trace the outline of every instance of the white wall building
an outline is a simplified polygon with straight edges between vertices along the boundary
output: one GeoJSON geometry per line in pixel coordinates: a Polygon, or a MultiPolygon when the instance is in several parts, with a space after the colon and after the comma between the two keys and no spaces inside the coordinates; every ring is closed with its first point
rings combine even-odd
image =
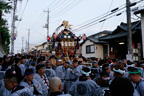
{"type": "Polygon", "coordinates": [[[86,40],[82,42],[80,46],[81,46],[82,52],[82,56],[89,58],[90,57],[102,58],[102,59],[108,56],[109,56],[109,46],[108,42],[103,41],[99,41],[98,38],[105,36],[111,33],[111,31],[102,31],[102,32],[92,35],[88,37],[87,38],[86,40]]]}

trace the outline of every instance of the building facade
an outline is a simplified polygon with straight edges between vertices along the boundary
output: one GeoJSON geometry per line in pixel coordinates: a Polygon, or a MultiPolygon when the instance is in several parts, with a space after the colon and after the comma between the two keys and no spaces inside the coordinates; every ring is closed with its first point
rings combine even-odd
{"type": "Polygon", "coordinates": [[[86,40],[82,42],[80,46],[81,46],[81,50],[82,56],[89,58],[89,57],[102,58],[102,59],[108,56],[109,56],[109,46],[108,42],[102,41],[97,40],[101,37],[105,36],[112,33],[110,32],[112,31],[103,31],[92,35],[88,37],[87,38],[86,40]]]}

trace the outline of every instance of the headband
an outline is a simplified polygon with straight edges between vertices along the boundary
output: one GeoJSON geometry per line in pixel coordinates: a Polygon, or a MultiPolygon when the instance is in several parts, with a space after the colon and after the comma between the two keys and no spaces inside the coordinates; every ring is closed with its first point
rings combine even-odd
{"type": "Polygon", "coordinates": [[[86,63],[88,64],[92,66],[92,63],[86,63]]]}
{"type": "Polygon", "coordinates": [[[135,64],[131,64],[133,65],[127,65],[127,67],[135,67],[135,64]]]}
{"type": "Polygon", "coordinates": [[[87,76],[90,76],[88,75],[92,72],[91,71],[87,72],[85,72],[82,70],[81,69],[81,73],[87,76]]]}
{"type": "Polygon", "coordinates": [[[102,77],[102,80],[110,80],[110,77],[102,77]]]}
{"type": "Polygon", "coordinates": [[[114,67],[113,70],[115,72],[121,73],[119,74],[124,74],[126,72],[124,70],[120,70],[119,68],[117,71],[114,67]]]}
{"type": "Polygon", "coordinates": [[[138,71],[136,72],[130,72],[130,71],[127,73],[132,74],[139,74],[140,73],[142,77],[142,73],[138,68],[138,71]]]}
{"type": "Polygon", "coordinates": [[[35,74],[34,73],[34,71],[30,72],[26,72],[25,75],[35,74]]]}
{"type": "Polygon", "coordinates": [[[60,59],[56,60],[59,62],[62,62],[62,60],[60,59]]]}

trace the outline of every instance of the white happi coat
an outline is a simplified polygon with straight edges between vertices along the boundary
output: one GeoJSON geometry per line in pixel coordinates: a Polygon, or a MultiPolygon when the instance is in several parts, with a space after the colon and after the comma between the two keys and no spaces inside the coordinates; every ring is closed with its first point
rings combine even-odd
{"type": "Polygon", "coordinates": [[[63,65],[59,65],[61,66],[57,66],[56,70],[55,68],[56,76],[58,77],[62,80],[64,80],[65,74],[65,69],[63,65]]]}
{"type": "Polygon", "coordinates": [[[10,95],[11,96],[33,96],[33,94],[30,90],[30,89],[26,87],[22,89],[15,92],[10,95]]]}
{"type": "Polygon", "coordinates": [[[38,81],[34,79],[32,80],[32,84],[29,84],[29,83],[25,81],[25,78],[20,84],[20,86],[28,87],[31,91],[33,94],[34,92],[34,87],[37,86],[39,87],[36,89],[40,94],[42,94],[42,89],[41,85],[38,81]]]}
{"type": "Polygon", "coordinates": [[[85,81],[76,81],[74,85],[73,84],[69,90],[69,93],[73,96],[94,96],[94,93],[97,87],[98,89],[99,87],[93,80],[89,80],[89,79],[85,81]]]}
{"type": "MultiPolygon", "coordinates": [[[[48,96],[49,85],[48,87],[47,85],[42,77],[37,73],[34,74],[34,79],[38,81],[41,85],[42,89],[42,96],[48,96]]],[[[44,75],[45,77],[47,82],[49,83],[48,79],[45,73],[44,75]]]]}

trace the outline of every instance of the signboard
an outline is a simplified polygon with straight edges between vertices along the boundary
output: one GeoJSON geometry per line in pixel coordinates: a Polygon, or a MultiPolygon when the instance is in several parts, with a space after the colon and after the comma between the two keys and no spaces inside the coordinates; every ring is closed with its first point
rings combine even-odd
{"type": "Polygon", "coordinates": [[[16,37],[13,37],[13,40],[16,40],[16,37]]]}
{"type": "Polygon", "coordinates": [[[126,56],[126,60],[131,60],[129,61],[133,62],[132,55],[133,54],[127,54],[126,56]]]}
{"type": "Polygon", "coordinates": [[[16,33],[14,33],[13,36],[13,40],[16,40],[16,33]]]}

